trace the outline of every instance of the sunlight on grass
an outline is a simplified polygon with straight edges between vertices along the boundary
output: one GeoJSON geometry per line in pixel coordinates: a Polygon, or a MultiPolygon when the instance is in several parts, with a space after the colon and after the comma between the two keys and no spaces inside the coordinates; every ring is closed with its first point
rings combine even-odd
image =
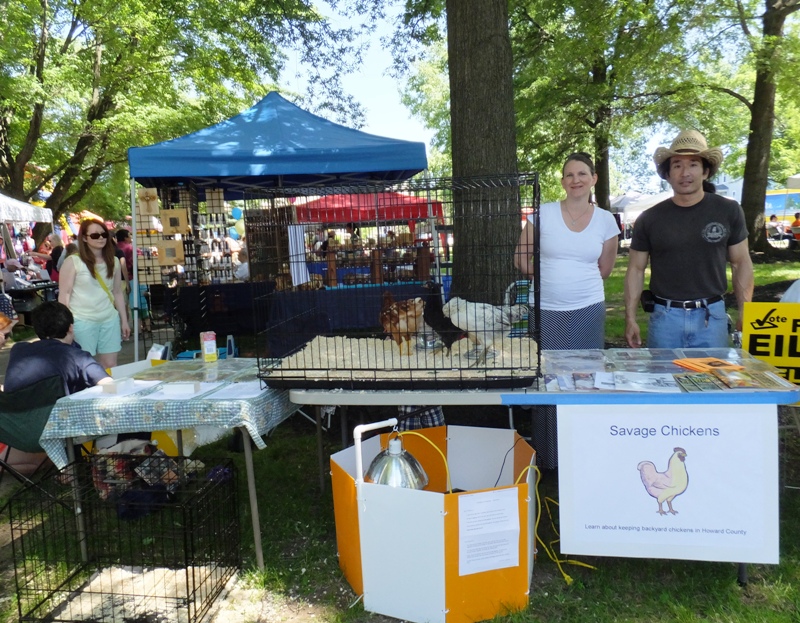
{"type": "MultiPolygon", "coordinates": [[[[624,319],[625,310],[624,303],[624,278],[628,263],[628,254],[619,256],[612,274],[605,280],[606,310],[606,340],[613,342],[624,342],[625,324],[624,319]]],[[[800,278],[800,262],[776,262],[772,263],[759,263],[754,265],[754,281],[757,287],[778,282],[793,280],[800,278]]],[[[640,314],[639,321],[643,339],[646,338],[646,323],[644,314],[640,314]]],[[[648,266],[645,277],[645,288],[649,282],[650,271],[648,266]]],[[[735,321],[738,314],[736,309],[728,309],[735,321]]],[[[728,267],[728,279],[729,285],[731,280],[730,267],[728,267]]]]}

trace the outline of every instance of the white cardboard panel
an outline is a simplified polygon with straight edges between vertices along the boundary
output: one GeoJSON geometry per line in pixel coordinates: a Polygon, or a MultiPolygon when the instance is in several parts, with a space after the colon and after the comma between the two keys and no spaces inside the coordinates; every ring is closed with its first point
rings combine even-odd
{"type": "Polygon", "coordinates": [[[504,457],[514,444],[514,430],[475,427],[447,426],[448,443],[447,456],[453,487],[467,491],[505,486],[513,484],[513,452],[509,453],[501,472],[504,457]]]}
{"type": "Polygon", "coordinates": [[[528,533],[528,586],[530,586],[535,562],[535,552],[537,545],[535,541],[535,531],[537,504],[536,499],[537,494],[535,485],[536,475],[534,468],[527,471],[528,493],[529,491],[528,502],[528,523],[527,527],[528,533]]]}
{"type": "Polygon", "coordinates": [[[698,560],[777,564],[779,553],[777,406],[773,405],[663,405],[559,406],[558,411],[560,526],[562,552],[570,554],[698,560]],[[685,461],[674,463],[676,470],[687,470],[688,484],[683,492],[672,500],[673,514],[663,502],[663,514],[658,514],[658,501],[648,491],[638,466],[649,460],[664,479],[676,447],[685,450],[685,461]]]}
{"type": "MultiPolygon", "coordinates": [[[[356,481],[355,450],[355,446],[350,446],[332,455],[331,458],[356,481]]],[[[361,442],[362,448],[362,465],[365,472],[375,457],[381,451],[380,442],[380,436],[376,435],[361,442]]]]}
{"type": "Polygon", "coordinates": [[[362,499],[359,503],[359,520],[364,586],[364,606],[366,610],[418,623],[445,623],[444,522],[444,496],[439,493],[396,488],[365,483],[362,488],[362,499]]]}

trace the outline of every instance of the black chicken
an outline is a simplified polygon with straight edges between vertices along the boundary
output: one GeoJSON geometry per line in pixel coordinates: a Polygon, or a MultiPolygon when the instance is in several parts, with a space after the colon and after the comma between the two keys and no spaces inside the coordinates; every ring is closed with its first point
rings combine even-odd
{"type": "Polygon", "coordinates": [[[438,348],[434,352],[446,348],[449,355],[453,343],[467,336],[466,332],[458,327],[444,314],[441,293],[441,285],[432,280],[423,286],[428,290],[426,294],[423,315],[424,322],[433,329],[441,340],[443,346],[438,348]]]}

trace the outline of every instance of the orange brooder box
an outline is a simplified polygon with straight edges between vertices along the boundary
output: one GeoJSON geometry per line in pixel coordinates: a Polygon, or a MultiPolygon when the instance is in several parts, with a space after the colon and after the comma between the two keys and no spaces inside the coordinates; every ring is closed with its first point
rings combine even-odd
{"type": "Polygon", "coordinates": [[[526,608],[534,563],[535,473],[531,466],[535,464],[534,449],[513,430],[450,426],[418,430],[401,436],[404,448],[420,461],[430,480],[424,491],[356,481],[358,459],[366,468],[388,443],[389,433],[375,436],[330,456],[339,565],[353,590],[363,597],[365,610],[417,623],[471,623],[526,608]],[[448,466],[453,492],[448,492],[447,475],[448,466]],[[359,446],[363,457],[356,457],[359,446]]]}

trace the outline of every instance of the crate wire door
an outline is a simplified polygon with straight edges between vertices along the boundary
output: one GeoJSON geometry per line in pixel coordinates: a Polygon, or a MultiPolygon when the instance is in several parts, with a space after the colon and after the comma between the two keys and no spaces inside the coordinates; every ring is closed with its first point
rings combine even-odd
{"type": "MultiPolygon", "coordinates": [[[[272,387],[406,389],[526,387],[535,383],[541,369],[538,348],[538,313],[533,313],[533,331],[511,332],[515,322],[538,306],[538,278],[534,282],[529,303],[504,304],[505,287],[520,279],[512,261],[520,233],[522,207],[531,207],[537,219],[539,201],[538,178],[534,174],[509,177],[413,180],[400,186],[361,186],[348,188],[274,189],[269,197],[249,198],[245,218],[252,265],[254,254],[263,259],[268,277],[276,282],[275,291],[256,302],[257,324],[265,328],[259,336],[259,366],[262,377],[272,387]],[[424,310],[438,294],[443,313],[456,317],[454,294],[467,303],[459,318],[468,337],[444,346],[439,334],[424,319],[424,310]],[[417,219],[399,220],[404,207],[381,205],[379,200],[394,193],[416,199],[426,209],[413,214],[417,219]],[[319,202],[319,198],[344,194],[351,197],[350,208],[310,214],[302,206],[319,202]],[[306,245],[300,252],[281,243],[288,228],[304,225],[306,245]],[[308,271],[308,281],[296,283],[291,264],[299,259],[308,271]],[[333,241],[333,250],[320,251],[314,244],[322,236],[333,241]],[[353,222],[361,231],[356,242],[345,226],[353,222]],[[393,312],[397,323],[385,322],[385,312],[393,312]],[[335,218],[336,222],[313,222],[314,218],[335,218]],[[460,233],[470,241],[450,239],[460,233]],[[434,281],[434,293],[426,286],[434,281]],[[433,212],[438,205],[440,217],[433,212]]],[[[538,236],[534,253],[535,270],[538,270],[538,236]]]]}

